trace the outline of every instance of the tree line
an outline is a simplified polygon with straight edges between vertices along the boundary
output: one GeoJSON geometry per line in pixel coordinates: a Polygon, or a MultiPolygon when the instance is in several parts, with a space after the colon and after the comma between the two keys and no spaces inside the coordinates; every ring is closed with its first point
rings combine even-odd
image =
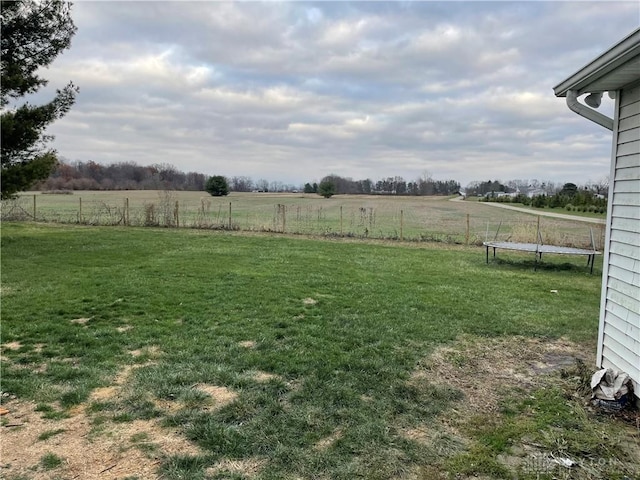
{"type": "Polygon", "coordinates": [[[575,183],[565,183],[562,188],[550,194],[544,193],[535,194],[530,196],[524,193],[518,193],[489,195],[481,200],[486,201],[504,203],[515,203],[538,208],[562,208],[568,211],[576,211],[600,213],[606,213],[607,204],[607,200],[605,196],[589,186],[578,187],[575,183]]]}
{"type": "MultiPolygon", "coordinates": [[[[34,185],[32,189],[46,191],[77,190],[149,190],[153,189],[205,191],[209,176],[196,172],[182,172],[172,165],[166,163],[142,166],[132,162],[120,162],[104,165],[91,161],[78,161],[72,162],[60,161],[47,179],[34,185]]],[[[303,187],[262,179],[256,181],[246,176],[225,177],[229,192],[298,192],[326,194],[326,187],[320,190],[320,185],[332,185],[331,194],[372,194],[395,195],[455,195],[460,189],[460,184],[453,180],[441,181],[426,177],[407,182],[399,176],[385,178],[375,181],[370,179],[354,180],[331,174],[323,178],[320,182],[306,183],[303,187]]]]}
{"type": "Polygon", "coordinates": [[[320,190],[326,191],[320,187],[326,185],[333,185],[335,194],[370,194],[393,195],[452,195],[460,192],[460,184],[454,180],[448,180],[444,181],[432,179],[429,175],[412,181],[407,182],[403,177],[398,176],[385,178],[375,181],[370,179],[356,180],[332,174],[324,177],[319,183],[306,183],[303,188],[304,193],[317,193],[324,194],[320,190]]]}
{"type": "MultiPolygon", "coordinates": [[[[551,181],[540,181],[537,179],[515,179],[504,182],[497,180],[475,181],[469,183],[464,190],[464,194],[468,196],[498,196],[491,194],[506,193],[512,193],[521,194],[530,197],[543,195],[548,197],[554,195],[559,192],[567,185],[574,185],[572,184],[564,184],[551,181]]],[[[594,195],[607,195],[609,186],[609,181],[608,177],[603,177],[596,181],[590,181],[578,188],[591,192],[594,195]]]]}
{"type": "Polygon", "coordinates": [[[208,177],[201,173],[193,172],[183,173],[170,164],[158,164],[147,166],[141,166],[131,162],[121,162],[104,165],[92,161],[67,163],[63,161],[58,163],[55,169],[47,179],[35,185],[34,189],[46,191],[65,190],[156,190],[160,189],[175,190],[188,190],[203,191],[208,177]]]}

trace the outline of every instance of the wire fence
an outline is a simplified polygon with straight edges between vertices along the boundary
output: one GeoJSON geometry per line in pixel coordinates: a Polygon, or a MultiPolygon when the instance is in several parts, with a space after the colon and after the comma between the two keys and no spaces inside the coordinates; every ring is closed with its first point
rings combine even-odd
{"type": "Polygon", "coordinates": [[[120,192],[109,195],[46,195],[40,194],[22,195],[14,199],[2,201],[0,214],[2,221],[32,221],[105,226],[119,226],[187,228],[265,232],[337,237],[369,238],[408,241],[426,241],[478,245],[487,240],[496,240],[522,242],[536,242],[539,233],[545,244],[601,249],[604,241],[604,225],[593,225],[490,208],[475,202],[450,202],[441,198],[435,201],[418,198],[391,199],[382,197],[337,196],[329,200],[308,197],[251,195],[218,198],[185,192],[159,191],[155,195],[142,197],[134,192],[120,192]]]}

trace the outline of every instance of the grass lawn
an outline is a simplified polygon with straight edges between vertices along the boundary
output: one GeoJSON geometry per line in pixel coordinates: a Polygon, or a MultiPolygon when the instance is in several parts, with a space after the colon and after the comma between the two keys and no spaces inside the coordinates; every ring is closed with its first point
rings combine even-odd
{"type": "Polygon", "coordinates": [[[308,239],[194,230],[72,226],[4,222],[2,228],[2,392],[9,414],[2,417],[2,466],[5,479],[42,478],[112,478],[222,479],[322,479],[519,478],[557,478],[559,456],[581,463],[565,472],[569,478],[601,478],[603,460],[608,468],[607,479],[637,474],[634,462],[639,451],[637,429],[586,410],[581,388],[592,367],[597,332],[600,275],[590,275],[580,260],[549,258],[535,273],[527,256],[505,253],[498,262],[485,264],[483,248],[308,239]]]}

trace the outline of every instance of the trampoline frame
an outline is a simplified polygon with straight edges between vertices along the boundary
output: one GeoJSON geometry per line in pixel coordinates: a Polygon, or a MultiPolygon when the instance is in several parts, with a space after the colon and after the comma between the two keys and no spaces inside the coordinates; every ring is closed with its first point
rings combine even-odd
{"type": "Polygon", "coordinates": [[[504,241],[502,242],[496,240],[502,223],[499,225],[493,241],[486,241],[482,243],[486,250],[486,263],[489,264],[489,248],[493,248],[493,257],[496,258],[496,249],[505,249],[518,251],[535,253],[535,261],[534,270],[537,270],[538,260],[542,258],[543,253],[554,254],[559,254],[580,255],[587,256],[587,267],[590,267],[590,273],[593,274],[593,268],[596,254],[600,256],[601,252],[596,250],[594,241],[593,230],[590,228],[590,235],[592,248],[588,249],[550,245],[543,244],[539,225],[540,219],[538,216],[538,222],[537,233],[538,243],[524,243],[504,241]]]}

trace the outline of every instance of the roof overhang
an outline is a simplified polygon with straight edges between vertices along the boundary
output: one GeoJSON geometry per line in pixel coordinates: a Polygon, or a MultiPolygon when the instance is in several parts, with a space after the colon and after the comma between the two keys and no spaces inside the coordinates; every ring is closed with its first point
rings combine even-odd
{"type": "Polygon", "coordinates": [[[562,82],[553,88],[555,95],[559,97],[566,97],[569,91],[575,92],[578,96],[587,93],[614,91],[618,90],[627,85],[640,81],[640,28],[630,34],[608,50],[562,82]]]}

